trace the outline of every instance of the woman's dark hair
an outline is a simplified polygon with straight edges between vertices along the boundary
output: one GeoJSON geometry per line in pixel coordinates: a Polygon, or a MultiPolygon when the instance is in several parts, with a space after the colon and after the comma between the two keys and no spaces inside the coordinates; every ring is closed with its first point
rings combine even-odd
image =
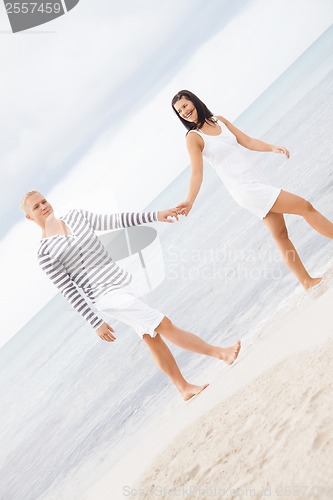
{"type": "Polygon", "coordinates": [[[196,95],[191,92],[187,90],[181,90],[173,97],[172,102],[172,106],[173,110],[176,114],[187,130],[200,129],[206,121],[212,118],[213,114],[207,107],[196,95]],[[198,117],[198,121],[196,124],[189,122],[182,118],[174,107],[175,105],[181,98],[185,98],[193,103],[197,111],[198,117]]]}

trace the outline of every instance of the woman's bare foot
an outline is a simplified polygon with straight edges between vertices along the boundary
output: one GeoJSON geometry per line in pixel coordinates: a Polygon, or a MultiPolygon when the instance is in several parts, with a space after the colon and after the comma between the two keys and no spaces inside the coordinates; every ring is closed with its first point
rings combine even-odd
{"type": "Polygon", "coordinates": [[[314,286],[318,284],[319,284],[322,279],[321,277],[316,277],[318,278],[311,278],[306,280],[302,283],[305,290],[308,290],[314,286]]]}
{"type": "Polygon", "coordinates": [[[202,386],[198,386],[190,384],[187,384],[186,388],[180,391],[182,396],[185,401],[187,401],[201,393],[204,389],[208,387],[209,384],[206,384],[202,386]]]}
{"type": "Polygon", "coordinates": [[[236,360],[240,351],[241,346],[241,342],[237,341],[235,345],[231,347],[227,348],[220,348],[220,353],[218,357],[225,362],[230,365],[236,360]]]}

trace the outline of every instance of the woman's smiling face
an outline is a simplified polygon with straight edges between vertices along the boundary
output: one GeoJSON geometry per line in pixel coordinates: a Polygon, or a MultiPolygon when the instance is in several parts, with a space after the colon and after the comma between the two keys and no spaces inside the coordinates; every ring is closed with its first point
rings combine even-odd
{"type": "Polygon", "coordinates": [[[198,119],[198,114],[196,109],[193,103],[189,100],[184,97],[183,96],[180,100],[175,103],[174,108],[181,118],[189,122],[193,123],[197,123],[198,119]]]}

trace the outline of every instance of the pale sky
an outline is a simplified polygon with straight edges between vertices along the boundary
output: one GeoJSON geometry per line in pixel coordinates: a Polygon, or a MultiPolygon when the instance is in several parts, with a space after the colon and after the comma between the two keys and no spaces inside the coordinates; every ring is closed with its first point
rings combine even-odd
{"type": "Polygon", "coordinates": [[[89,197],[90,206],[96,210],[141,210],[188,165],[183,129],[173,114],[170,105],[171,98],[180,89],[187,88],[200,96],[213,111],[233,120],[245,109],[329,27],[333,18],[333,2],[326,0],[239,0],[233,2],[218,0],[171,0],[167,2],[107,0],[92,4],[81,1],[71,12],[48,24],[20,34],[11,35],[3,4],[0,4],[1,115],[0,124],[1,184],[3,189],[0,205],[1,221],[0,260],[2,319],[0,346],[18,331],[57,291],[37,266],[35,254],[39,238],[39,229],[23,219],[19,222],[18,203],[24,192],[33,188],[42,190],[54,205],[62,210],[89,197]]]}

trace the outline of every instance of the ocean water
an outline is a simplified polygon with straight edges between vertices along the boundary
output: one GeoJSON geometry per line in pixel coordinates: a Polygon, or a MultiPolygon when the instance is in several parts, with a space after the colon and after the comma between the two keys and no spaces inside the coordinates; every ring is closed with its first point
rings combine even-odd
{"type": "MultiPolygon", "coordinates": [[[[13,500],[82,499],[88,487],[139,442],[155,415],[169,412],[180,404],[180,398],[175,388],[155,366],[142,342],[127,326],[112,321],[118,336],[115,344],[105,343],[69,308],[61,296],[57,296],[0,350],[0,386],[1,402],[0,425],[0,499],[13,500]]],[[[153,224],[159,233],[164,255],[166,278],[162,284],[144,297],[148,303],[162,310],[178,325],[199,334],[210,343],[228,345],[240,338],[248,350],[305,300],[315,300],[315,293],[305,293],[281,262],[273,242],[261,221],[236,205],[210,167],[206,165],[204,184],[190,216],[176,224],[153,224]]],[[[235,123],[247,133],[272,143],[284,145],[290,149],[291,157],[288,161],[278,154],[247,152],[252,161],[277,185],[307,198],[329,218],[333,220],[333,148],[331,138],[333,126],[333,75],[333,28],[322,35],[235,123]]],[[[330,278],[333,266],[333,243],[315,232],[298,216],[286,216],[289,233],[306,266],[313,275],[325,274],[330,278]]],[[[216,361],[170,346],[185,377],[194,383],[208,382],[216,361]]],[[[190,172],[189,167],[146,209],[160,209],[172,206],[185,199],[190,172]]]]}

